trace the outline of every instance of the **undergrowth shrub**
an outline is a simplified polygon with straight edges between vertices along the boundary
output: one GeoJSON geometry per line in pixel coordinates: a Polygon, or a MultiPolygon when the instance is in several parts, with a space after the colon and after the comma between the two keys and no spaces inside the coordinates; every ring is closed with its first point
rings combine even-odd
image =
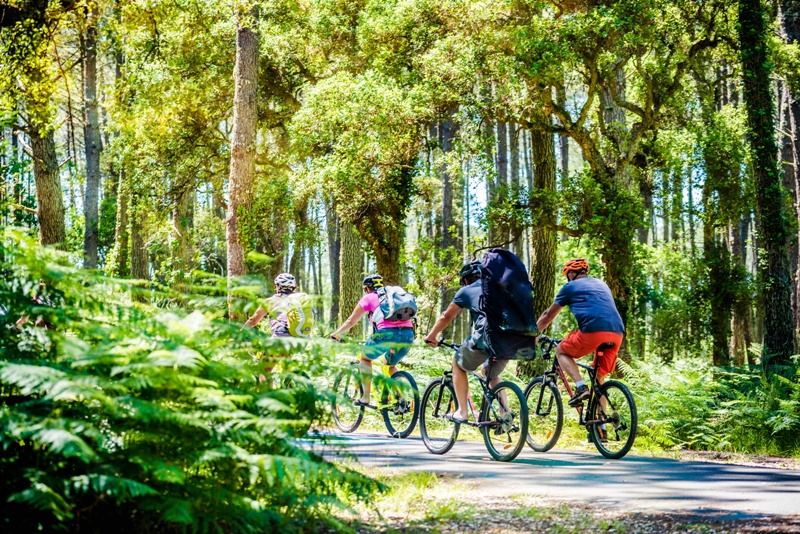
{"type": "Polygon", "coordinates": [[[333,506],[344,506],[341,495],[370,496],[381,484],[346,467],[328,462],[296,439],[313,422],[324,422],[328,412],[319,406],[330,400],[330,394],[303,377],[323,374],[331,363],[328,343],[280,344],[259,331],[223,320],[226,301],[212,292],[194,299],[186,296],[175,310],[159,310],[131,300],[127,283],[71,267],[60,252],[39,246],[16,232],[7,229],[0,244],[0,431],[0,530],[7,532],[57,531],[108,532],[112,524],[115,532],[255,532],[312,530],[333,506]],[[303,352],[303,356],[284,366],[283,378],[294,378],[294,387],[278,388],[258,379],[264,367],[251,356],[260,352],[272,355],[303,352]],[[19,317],[30,318],[22,327],[14,326],[19,317]]]}
{"type": "Polygon", "coordinates": [[[637,446],[673,449],[714,450],[747,453],[790,455],[800,455],[800,375],[796,369],[794,380],[778,375],[766,376],[760,367],[718,368],[694,358],[680,358],[666,364],[656,359],[635,361],[629,365],[620,362],[619,367],[634,392],[640,416],[640,425],[637,446]]]}

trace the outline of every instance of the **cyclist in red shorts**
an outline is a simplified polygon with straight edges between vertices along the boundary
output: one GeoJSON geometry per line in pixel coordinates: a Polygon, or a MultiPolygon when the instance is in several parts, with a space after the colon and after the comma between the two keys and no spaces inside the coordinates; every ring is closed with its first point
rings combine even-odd
{"type": "Polygon", "coordinates": [[[609,287],[601,280],[588,276],[589,265],[583,258],[569,260],[565,265],[562,274],[569,280],[560,290],[553,303],[536,322],[540,333],[546,329],[565,306],[569,306],[579,325],[579,329],[570,333],[556,348],[556,353],[560,366],[576,384],[575,394],[569,400],[568,404],[573,407],[589,396],[589,390],[582,379],[577,365],[574,360],[592,353],[603,343],[613,344],[612,348],[604,350],[597,363],[597,374],[598,382],[603,383],[605,376],[614,370],[619,349],[622,342],[625,329],[609,287]]]}

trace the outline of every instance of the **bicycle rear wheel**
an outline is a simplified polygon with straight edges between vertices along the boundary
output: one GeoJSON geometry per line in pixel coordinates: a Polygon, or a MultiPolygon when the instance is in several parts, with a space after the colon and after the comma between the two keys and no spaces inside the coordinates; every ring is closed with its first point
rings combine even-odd
{"type": "Polygon", "coordinates": [[[363,391],[359,373],[355,371],[356,367],[342,371],[336,378],[333,387],[335,397],[332,407],[332,415],[335,423],[342,432],[349,433],[355,431],[360,424],[363,418],[365,408],[354,404],[355,400],[361,398],[363,391]]]}
{"type": "Polygon", "coordinates": [[[406,438],[413,432],[418,418],[419,394],[415,380],[410,374],[404,371],[398,371],[392,375],[391,379],[384,387],[381,400],[381,412],[387,429],[392,437],[406,438]]]}
{"type": "Polygon", "coordinates": [[[528,432],[528,408],[523,394],[520,388],[514,383],[503,381],[492,388],[482,404],[480,419],[480,428],[488,451],[495,460],[502,461],[510,461],[517,457],[524,445],[528,432]]]}
{"type": "Polygon", "coordinates": [[[527,442],[532,449],[538,452],[546,452],[554,447],[560,436],[563,426],[563,403],[557,387],[550,379],[545,383],[542,376],[532,380],[526,387],[525,394],[529,414],[527,442]]]}
{"type": "Polygon", "coordinates": [[[452,415],[456,410],[457,404],[453,386],[449,380],[444,382],[442,378],[438,378],[429,383],[422,397],[420,408],[420,430],[423,442],[430,452],[434,454],[443,454],[449,451],[455,443],[459,432],[460,424],[454,423],[447,417],[452,415]]]}
{"type": "Polygon", "coordinates": [[[626,455],[632,446],[636,436],[638,421],[637,409],[632,395],[627,386],[619,382],[611,380],[604,383],[600,388],[600,394],[595,397],[590,408],[590,420],[596,420],[605,421],[605,437],[599,424],[589,424],[589,433],[591,439],[600,453],[605,457],[611,459],[619,459],[626,455]],[[606,399],[606,409],[601,405],[601,399],[606,399]]]}

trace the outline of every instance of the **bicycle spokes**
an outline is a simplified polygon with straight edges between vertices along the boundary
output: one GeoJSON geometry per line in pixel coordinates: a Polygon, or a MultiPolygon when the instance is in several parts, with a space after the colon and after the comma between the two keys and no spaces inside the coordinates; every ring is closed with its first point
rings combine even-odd
{"type": "Polygon", "coordinates": [[[592,405],[591,421],[589,425],[590,437],[600,452],[606,457],[615,459],[623,457],[630,449],[635,439],[637,424],[637,415],[635,403],[632,396],[626,386],[616,381],[609,381],[601,387],[601,392],[598,398],[592,405]]]}

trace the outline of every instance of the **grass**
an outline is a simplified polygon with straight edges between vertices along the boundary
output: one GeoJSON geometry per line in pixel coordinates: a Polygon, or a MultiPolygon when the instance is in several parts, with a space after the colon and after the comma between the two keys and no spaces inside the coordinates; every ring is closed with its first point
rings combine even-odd
{"type": "Polygon", "coordinates": [[[479,482],[428,472],[400,472],[383,469],[356,467],[363,473],[377,479],[386,487],[371,503],[351,498],[349,510],[334,512],[331,530],[373,534],[406,533],[474,533],[489,534],[535,532],[551,534],[581,534],[585,532],[604,532],[617,534],[646,532],[728,533],[748,531],[752,528],[771,528],[769,521],[759,524],[731,521],[699,521],[695,518],[674,516],[669,514],[655,515],[634,514],[621,510],[589,505],[579,501],[565,503],[531,495],[497,496],[481,490],[488,481],[479,482]]]}

